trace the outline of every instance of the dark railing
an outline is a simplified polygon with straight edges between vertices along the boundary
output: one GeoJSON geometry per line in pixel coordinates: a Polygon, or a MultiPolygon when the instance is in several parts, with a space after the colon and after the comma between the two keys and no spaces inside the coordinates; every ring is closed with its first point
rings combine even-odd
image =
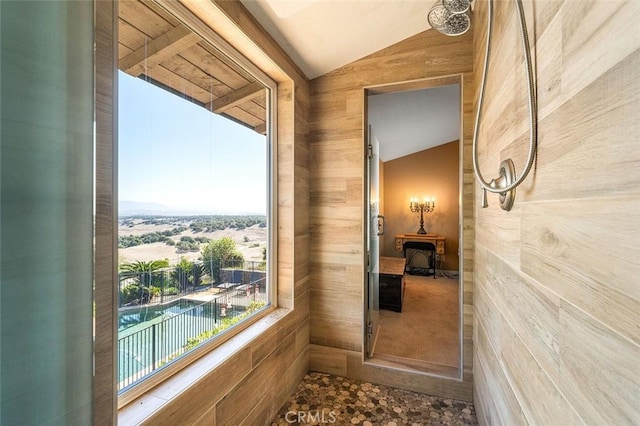
{"type": "MultiPolygon", "coordinates": [[[[266,278],[263,271],[258,279],[246,282],[228,282],[218,285],[216,294],[205,296],[205,300],[196,301],[195,298],[184,297],[165,304],[149,305],[132,313],[132,309],[121,310],[120,317],[121,331],[119,332],[118,349],[119,391],[133,384],[168,362],[186,352],[194,345],[189,344],[196,338],[196,345],[205,332],[222,331],[225,325],[233,324],[232,318],[247,314],[247,309],[255,306],[254,302],[267,302],[266,278]]],[[[242,277],[251,277],[254,271],[240,270],[242,277]]]]}
{"type": "Polygon", "coordinates": [[[260,262],[246,261],[232,261],[221,262],[194,262],[193,266],[187,269],[179,267],[164,268],[152,271],[124,271],[119,273],[119,308],[141,306],[152,304],[163,303],[180,298],[184,296],[209,289],[225,283],[231,282],[236,283],[241,281],[244,285],[265,275],[264,264],[260,262]],[[239,274],[249,275],[243,278],[237,278],[239,274]]]}

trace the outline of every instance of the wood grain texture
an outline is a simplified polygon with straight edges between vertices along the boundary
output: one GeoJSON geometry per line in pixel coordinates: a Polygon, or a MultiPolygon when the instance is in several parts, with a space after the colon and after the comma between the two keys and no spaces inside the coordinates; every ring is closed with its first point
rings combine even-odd
{"type": "Polygon", "coordinates": [[[617,424],[632,424],[640,420],[640,407],[637,402],[640,392],[640,379],[638,375],[640,368],[640,358],[637,345],[626,339],[589,315],[567,303],[563,302],[560,321],[561,325],[561,375],[560,387],[582,418],[595,422],[617,424]]]}
{"type": "Polygon", "coordinates": [[[297,85],[303,86],[309,81],[301,71],[282,49],[245,8],[239,0],[214,0],[212,1],[184,1],[185,6],[202,19],[209,27],[214,28],[219,35],[224,38],[237,50],[245,56],[252,59],[253,63],[271,76],[275,81],[280,82],[291,80],[297,85]]]}
{"type": "Polygon", "coordinates": [[[505,329],[504,344],[500,357],[502,360],[508,381],[512,384],[514,392],[529,423],[543,424],[581,425],[582,421],[564,397],[552,379],[545,373],[529,350],[512,329],[505,329]]]}
{"type": "MultiPolygon", "coordinates": [[[[180,392],[184,388],[182,383],[177,383],[184,375],[175,376],[150,394],[151,397],[161,398],[164,402],[163,406],[153,413],[150,418],[145,419],[145,424],[162,424],[166,425],[179,424],[188,424],[199,418],[201,412],[206,410],[224,397],[234,386],[239,381],[252,371],[251,360],[251,351],[247,348],[204,374],[205,370],[191,375],[194,383],[189,387],[189,392],[180,392]],[[168,405],[167,401],[175,401],[168,405]]],[[[205,359],[203,363],[209,361],[205,359]]]]}
{"type": "MultiPolygon", "coordinates": [[[[501,364],[498,349],[493,347],[481,322],[477,322],[474,328],[474,353],[478,354],[474,360],[474,401],[479,400],[477,404],[483,408],[484,416],[489,419],[485,424],[511,426],[509,425],[524,425],[528,424],[517,397],[504,374],[498,374],[501,364]],[[485,398],[478,398],[480,388],[484,391],[485,398]]],[[[482,419],[478,419],[483,424],[482,419]]]]}
{"type": "Polygon", "coordinates": [[[528,277],[511,268],[508,263],[502,261],[489,251],[487,255],[487,273],[486,288],[488,293],[495,295],[493,299],[500,307],[509,305],[518,306],[518,310],[504,310],[503,315],[517,334],[519,339],[522,339],[538,361],[545,372],[557,381],[558,377],[559,351],[558,335],[560,298],[555,294],[528,277]]]}
{"type": "Polygon", "coordinates": [[[347,376],[347,355],[344,350],[338,349],[325,345],[320,345],[310,344],[310,370],[319,371],[340,376],[347,376]]]}
{"type": "Polygon", "coordinates": [[[611,194],[638,194],[640,190],[640,177],[637,172],[640,161],[640,150],[638,146],[639,125],[636,112],[640,109],[640,86],[631,83],[640,77],[640,50],[637,50],[591,83],[569,100],[555,109],[554,113],[544,118],[540,124],[540,145],[535,176],[525,187],[529,193],[523,192],[527,200],[539,200],[605,197],[611,194]],[[612,169],[618,175],[612,188],[612,169]],[[571,170],[572,179],[566,179],[566,170],[571,170]]]}
{"type": "Polygon", "coordinates": [[[200,41],[199,37],[183,27],[179,26],[172,29],[152,41],[146,45],[137,49],[119,60],[119,68],[132,75],[137,76],[143,73],[146,67],[150,68],[163,62],[167,59],[177,54],[200,41]]]}
{"type": "Polygon", "coordinates": [[[251,409],[260,403],[264,398],[273,397],[274,393],[270,392],[266,384],[275,382],[276,376],[279,372],[277,366],[277,358],[275,354],[271,354],[264,362],[263,368],[253,369],[250,374],[242,379],[242,385],[235,388],[224,397],[216,406],[216,423],[222,425],[239,425],[244,418],[249,414],[251,409]]]}
{"type": "Polygon", "coordinates": [[[571,302],[640,345],[640,290],[638,286],[640,267],[637,261],[640,251],[637,238],[630,230],[637,229],[640,222],[637,212],[640,207],[640,198],[634,197],[600,199],[596,204],[593,200],[573,200],[569,203],[533,203],[523,206],[523,238],[522,271],[540,281],[548,280],[554,282],[553,290],[565,300],[571,302]],[[611,245],[602,245],[607,240],[616,242],[611,245]]]}
{"type": "MultiPolygon", "coordinates": [[[[638,236],[640,200],[640,36],[633,26],[640,18],[640,2],[619,0],[608,1],[534,0],[526,3],[536,63],[539,107],[539,149],[535,168],[518,191],[512,212],[499,211],[495,197],[489,197],[490,208],[482,210],[476,197],[476,225],[474,303],[475,316],[474,399],[481,424],[636,424],[640,416],[638,409],[640,358],[640,296],[638,236]]],[[[484,93],[489,101],[479,140],[481,170],[496,170],[501,159],[513,157],[518,171],[525,162],[528,135],[526,101],[523,83],[522,55],[512,39],[517,39],[516,12],[512,1],[498,1],[490,81],[484,93]]],[[[486,0],[475,4],[475,52],[483,52],[486,29],[486,0]]],[[[477,53],[474,63],[477,69],[483,62],[477,53]]]]}
{"type": "Polygon", "coordinates": [[[111,425],[116,423],[117,415],[117,396],[115,390],[117,386],[117,370],[115,345],[117,338],[117,295],[115,283],[117,279],[117,192],[115,191],[117,179],[117,151],[116,142],[117,126],[116,107],[117,99],[114,95],[116,90],[115,80],[117,59],[116,39],[118,8],[118,2],[96,2],[95,9],[95,110],[96,115],[95,166],[95,254],[94,265],[95,285],[94,296],[95,308],[94,349],[95,365],[93,413],[95,425],[111,425]]]}
{"type": "Polygon", "coordinates": [[[208,109],[214,102],[217,111],[263,133],[266,126],[265,117],[266,97],[248,97],[242,89],[254,83],[259,73],[251,72],[242,69],[218,50],[225,42],[186,8],[177,2],[157,2],[126,0],[120,9],[119,20],[119,68],[133,76],[150,77],[162,86],[208,109]],[[220,45],[214,48],[212,42],[220,45]],[[178,22],[177,15],[183,22],[178,22]],[[234,95],[239,90],[243,92],[234,95]]]}
{"type": "Polygon", "coordinates": [[[311,81],[310,184],[310,235],[311,297],[310,340],[313,345],[311,367],[321,371],[342,371],[344,375],[401,387],[411,387],[431,394],[454,396],[463,399],[471,399],[472,339],[472,268],[473,244],[473,209],[467,205],[473,203],[473,182],[469,167],[472,126],[473,93],[472,62],[473,47],[471,33],[461,38],[445,37],[433,31],[426,31],[324,75],[311,81]],[[463,96],[461,108],[463,117],[460,170],[466,169],[461,187],[464,228],[461,265],[464,272],[461,281],[465,289],[461,320],[463,324],[463,363],[464,379],[460,382],[393,370],[363,366],[364,270],[363,236],[364,206],[364,132],[365,90],[396,91],[399,85],[413,89],[453,80],[461,82],[463,96]],[[335,355],[335,350],[347,351],[347,358],[335,355]]]}

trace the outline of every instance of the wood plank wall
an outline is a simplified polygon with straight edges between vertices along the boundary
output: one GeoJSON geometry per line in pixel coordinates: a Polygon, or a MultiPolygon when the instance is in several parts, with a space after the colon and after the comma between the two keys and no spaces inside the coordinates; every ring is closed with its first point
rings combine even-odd
{"type": "Polygon", "coordinates": [[[96,115],[95,138],[95,223],[94,294],[95,308],[94,351],[95,375],[93,385],[93,425],[98,426],[109,426],[117,423],[117,363],[115,347],[118,335],[117,326],[118,321],[117,302],[117,245],[114,240],[117,235],[117,193],[114,189],[117,181],[117,155],[116,146],[117,120],[116,111],[117,41],[115,35],[117,28],[118,2],[96,2],[94,6],[95,14],[95,111],[96,115]]]}
{"type": "MultiPolygon", "coordinates": [[[[118,418],[120,424],[186,425],[249,425],[268,424],[297,387],[308,370],[309,360],[309,273],[309,226],[308,219],[309,197],[309,178],[308,119],[310,101],[308,81],[238,1],[207,4],[207,14],[201,18],[243,50],[248,59],[256,62],[265,61],[266,57],[277,58],[266,67],[269,75],[278,82],[277,136],[278,174],[277,204],[278,248],[278,304],[282,309],[255,324],[133,402],[120,410],[118,418]]],[[[206,4],[198,2],[191,4],[196,12],[206,4]]]]}
{"type": "Polygon", "coordinates": [[[311,311],[310,315],[311,369],[441,395],[471,400],[472,331],[472,321],[473,189],[470,150],[472,130],[473,87],[472,34],[456,38],[444,36],[429,30],[313,80],[311,84],[310,194],[311,258],[311,311]],[[464,241],[464,381],[454,381],[374,367],[363,363],[364,273],[363,235],[364,207],[364,116],[364,87],[443,76],[461,74],[463,91],[464,151],[464,213],[463,237],[464,241]]]}
{"type": "MultiPolygon", "coordinates": [[[[481,424],[638,424],[640,417],[640,250],[639,242],[640,214],[640,96],[640,2],[611,0],[582,1],[566,0],[536,0],[525,2],[537,72],[539,111],[539,147],[536,168],[517,193],[516,204],[511,212],[500,211],[496,196],[489,196],[489,209],[481,209],[476,198],[476,236],[474,298],[474,402],[481,424]]],[[[491,65],[480,142],[480,163],[482,172],[494,178],[500,160],[513,155],[517,170],[522,170],[526,156],[528,137],[526,89],[515,7],[513,1],[497,1],[491,65]]],[[[486,29],[486,0],[476,2],[475,25],[476,81],[479,85],[486,29]]]]}

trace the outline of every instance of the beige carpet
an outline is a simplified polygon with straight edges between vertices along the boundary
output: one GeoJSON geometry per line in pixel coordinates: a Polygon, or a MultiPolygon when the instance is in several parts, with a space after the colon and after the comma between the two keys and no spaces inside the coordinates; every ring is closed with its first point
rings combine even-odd
{"type": "Polygon", "coordinates": [[[458,323],[459,319],[458,280],[441,277],[435,280],[431,277],[417,276],[405,274],[405,292],[402,313],[385,310],[380,310],[380,326],[374,349],[374,358],[380,357],[393,360],[405,359],[404,365],[415,366],[429,363],[444,366],[458,368],[460,355],[458,323]]]}

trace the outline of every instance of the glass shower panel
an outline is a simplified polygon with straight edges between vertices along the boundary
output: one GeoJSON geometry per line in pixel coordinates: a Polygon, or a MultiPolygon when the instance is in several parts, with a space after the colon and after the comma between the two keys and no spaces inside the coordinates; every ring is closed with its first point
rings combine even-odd
{"type": "Polygon", "coordinates": [[[92,423],[93,329],[93,103],[93,1],[5,1],[0,3],[0,187],[0,372],[1,376],[0,423],[8,425],[79,425],[92,423]]]}

